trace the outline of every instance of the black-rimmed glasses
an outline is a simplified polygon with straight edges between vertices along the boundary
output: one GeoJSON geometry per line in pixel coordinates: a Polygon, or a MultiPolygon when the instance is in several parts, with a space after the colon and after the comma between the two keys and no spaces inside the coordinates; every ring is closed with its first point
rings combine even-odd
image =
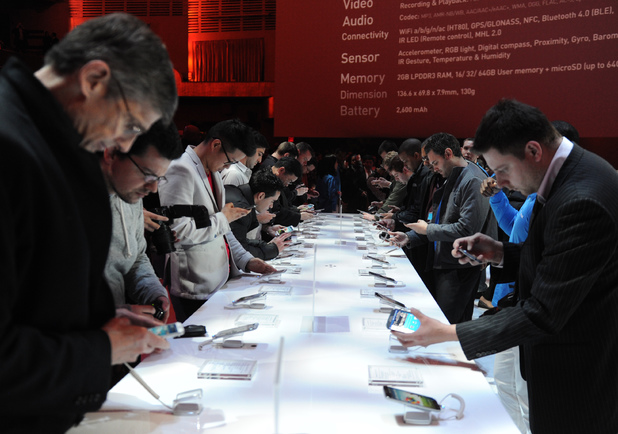
{"type": "Polygon", "coordinates": [[[129,119],[124,128],[123,134],[123,138],[129,140],[133,139],[143,133],[145,129],[143,128],[132,114],[129,107],[124,91],[119,81],[112,75],[111,77],[117,85],[125,107],[127,115],[129,119]]]}
{"type": "Polygon", "coordinates": [[[165,183],[168,179],[164,176],[159,176],[152,174],[147,173],[132,159],[130,155],[126,154],[124,154],[137,168],[144,176],[144,180],[147,184],[148,183],[156,182],[160,184],[165,183]]]}
{"type": "Polygon", "coordinates": [[[221,139],[214,137],[212,138],[218,140],[221,142],[221,147],[228,161],[223,164],[227,166],[232,165],[233,165],[238,163],[239,162],[231,159],[230,158],[225,148],[223,141],[221,141],[221,139]]]}

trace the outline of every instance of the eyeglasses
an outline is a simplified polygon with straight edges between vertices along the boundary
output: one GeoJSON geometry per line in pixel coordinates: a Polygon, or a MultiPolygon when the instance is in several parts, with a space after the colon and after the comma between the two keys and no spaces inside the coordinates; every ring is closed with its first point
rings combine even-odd
{"type": "Polygon", "coordinates": [[[151,183],[156,182],[160,184],[165,183],[168,179],[164,176],[157,176],[153,174],[146,173],[131,157],[131,156],[127,154],[122,154],[124,155],[131,161],[144,176],[144,181],[147,183],[151,183]]]}
{"type": "Polygon", "coordinates": [[[212,138],[218,140],[221,142],[221,147],[227,159],[227,162],[224,163],[225,166],[228,166],[233,165],[238,163],[238,161],[230,159],[230,158],[225,148],[223,141],[222,142],[220,138],[214,137],[212,138]]]}
{"type": "Polygon", "coordinates": [[[423,156],[421,159],[423,163],[428,162],[429,160],[427,156],[423,156]]]}
{"type": "Polygon", "coordinates": [[[144,129],[132,114],[129,107],[125,94],[121,85],[119,81],[112,75],[112,78],[116,84],[118,88],[122,98],[129,119],[125,126],[123,134],[123,138],[127,140],[131,140],[143,133],[144,129]]]}

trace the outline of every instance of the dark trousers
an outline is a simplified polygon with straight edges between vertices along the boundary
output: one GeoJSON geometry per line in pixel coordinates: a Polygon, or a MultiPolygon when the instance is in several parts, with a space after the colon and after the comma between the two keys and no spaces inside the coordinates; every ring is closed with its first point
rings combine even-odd
{"type": "Polygon", "coordinates": [[[170,294],[170,299],[172,303],[176,317],[177,321],[183,323],[187,319],[205,303],[205,300],[201,300],[187,299],[175,296],[170,294]]]}
{"type": "Polygon", "coordinates": [[[480,266],[457,269],[433,269],[435,288],[432,293],[437,303],[450,323],[455,324],[471,320],[473,312],[475,296],[481,276],[480,266]]]}

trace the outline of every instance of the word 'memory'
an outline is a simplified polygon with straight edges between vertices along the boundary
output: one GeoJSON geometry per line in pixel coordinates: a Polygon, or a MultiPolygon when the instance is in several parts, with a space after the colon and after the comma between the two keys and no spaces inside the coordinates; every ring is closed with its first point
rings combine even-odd
{"type": "Polygon", "coordinates": [[[341,84],[371,84],[376,83],[382,85],[385,78],[385,74],[361,75],[352,75],[348,73],[341,73],[341,78],[340,80],[341,84]]]}

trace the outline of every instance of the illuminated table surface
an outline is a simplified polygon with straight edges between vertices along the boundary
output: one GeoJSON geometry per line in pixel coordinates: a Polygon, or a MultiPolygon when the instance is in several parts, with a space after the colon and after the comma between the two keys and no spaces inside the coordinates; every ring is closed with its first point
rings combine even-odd
{"type": "Polygon", "coordinates": [[[298,238],[306,243],[297,250],[303,257],[283,258],[287,272],[281,275],[281,283],[262,283],[252,276],[244,276],[230,282],[198,310],[185,324],[203,324],[211,334],[234,326],[248,315],[276,316],[276,322],[235,338],[247,344],[258,344],[253,348],[227,349],[209,345],[200,351],[197,345],[208,338],[172,339],[170,351],[147,358],[135,369],[166,404],[171,405],[178,393],[197,388],[203,389],[201,414],[196,416],[175,416],[140,385],[132,376],[128,375],[111,390],[102,409],[88,415],[71,433],[182,433],[186,432],[261,433],[297,433],[402,432],[409,429],[415,432],[514,433],[518,431],[475,363],[466,360],[458,343],[447,343],[411,350],[406,354],[389,352],[390,334],[385,325],[388,314],[381,311],[378,298],[361,296],[361,291],[390,291],[393,298],[446,322],[442,313],[401,250],[396,250],[379,240],[375,229],[356,215],[322,215],[310,224],[303,224],[298,238]],[[423,379],[423,387],[400,387],[439,400],[449,393],[455,393],[466,399],[463,419],[435,420],[429,426],[412,426],[403,423],[404,404],[384,398],[382,386],[368,386],[368,366],[414,367],[423,379]],[[251,381],[199,379],[196,374],[206,359],[257,360],[257,368],[251,381]],[[279,288],[291,287],[290,293],[268,293],[265,309],[225,309],[234,299],[257,292],[265,286],[279,288]],[[376,287],[374,277],[361,275],[360,270],[383,271],[404,286],[376,287]],[[380,269],[377,261],[363,258],[369,251],[381,256],[389,251],[385,258],[392,268],[380,269]],[[280,381],[276,387],[277,361],[281,337],[284,337],[280,381]]]}

